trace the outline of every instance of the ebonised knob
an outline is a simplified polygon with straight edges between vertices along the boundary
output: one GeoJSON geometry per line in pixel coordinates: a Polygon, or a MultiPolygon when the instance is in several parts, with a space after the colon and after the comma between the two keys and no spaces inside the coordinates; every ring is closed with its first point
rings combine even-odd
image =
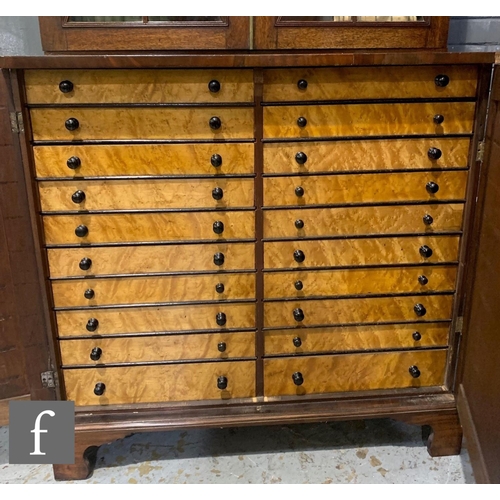
{"type": "Polygon", "coordinates": [[[222,221],[215,221],[213,224],[213,232],[216,234],[222,234],[224,230],[224,225],[222,221]]]}
{"type": "Polygon", "coordinates": [[[222,294],[223,293],[225,288],[223,283],[217,283],[215,287],[216,292],[220,294],[222,294]]]}
{"type": "Polygon", "coordinates": [[[437,160],[441,158],[442,154],[442,151],[439,149],[434,147],[430,147],[428,151],[428,157],[433,160],[437,160]]]}
{"type": "Polygon", "coordinates": [[[304,117],[299,117],[297,120],[297,125],[302,128],[306,126],[307,124],[307,119],[304,117]]]}
{"type": "Polygon", "coordinates": [[[302,165],[306,163],[308,158],[306,154],[303,152],[299,152],[295,154],[295,159],[298,164],[302,165]]]}
{"type": "Polygon", "coordinates": [[[211,160],[210,160],[213,167],[217,168],[221,166],[222,164],[222,159],[221,155],[217,154],[214,154],[211,156],[211,160]]]}
{"type": "Polygon", "coordinates": [[[89,300],[93,299],[95,295],[95,293],[93,289],[87,289],[84,293],[84,297],[89,300]]]}
{"type": "Polygon", "coordinates": [[[227,321],[226,314],[224,313],[217,313],[216,317],[216,321],[217,325],[222,326],[224,326],[225,325],[227,321]]]}
{"type": "Polygon", "coordinates": [[[295,221],[295,227],[298,229],[302,229],[304,226],[304,221],[300,219],[299,219],[295,221]]]}
{"type": "Polygon", "coordinates": [[[94,347],[91,351],[90,355],[90,359],[94,361],[98,361],[101,358],[102,354],[102,349],[98,347],[94,347]]]}
{"type": "Polygon", "coordinates": [[[209,119],[209,125],[212,130],[216,130],[220,129],[222,124],[220,118],[215,116],[209,119]]]}
{"type": "Polygon", "coordinates": [[[304,262],[305,258],[305,255],[303,251],[299,250],[295,250],[293,254],[294,260],[299,263],[300,263],[304,262]]]}
{"type": "Polygon", "coordinates": [[[439,190],[439,185],[436,183],[432,181],[429,181],[426,185],[426,189],[429,194],[436,194],[439,190]]]}
{"type": "Polygon", "coordinates": [[[415,303],[414,310],[415,314],[419,317],[423,317],[426,313],[427,312],[426,309],[423,304],[419,303],[417,303],[416,305],[415,303]]]}
{"type": "Polygon", "coordinates": [[[432,256],[433,252],[431,248],[426,245],[424,245],[420,247],[419,252],[422,257],[429,258],[432,256]]]}
{"type": "Polygon", "coordinates": [[[423,216],[423,221],[425,225],[430,225],[432,224],[434,220],[432,216],[428,214],[427,214],[423,216]]]}
{"type": "Polygon", "coordinates": [[[227,378],[224,376],[219,376],[217,379],[217,388],[221,390],[225,390],[227,388],[228,382],[227,378]]]}
{"type": "Polygon", "coordinates": [[[225,352],[227,347],[226,343],[224,342],[219,342],[217,347],[219,352],[225,352]]]}
{"type": "Polygon", "coordinates": [[[208,85],[209,91],[213,93],[216,93],[220,91],[221,87],[221,85],[219,81],[217,80],[211,80],[208,85]]]}
{"type": "Polygon", "coordinates": [[[65,126],[68,131],[74,131],[78,129],[79,127],[79,123],[78,119],[74,118],[70,118],[65,121],[65,126]]]}
{"type": "Polygon", "coordinates": [[[75,232],[76,236],[80,237],[84,237],[88,234],[88,230],[87,226],[83,225],[79,225],[75,230],[75,232]]]}
{"type": "Polygon", "coordinates": [[[218,252],[214,254],[213,261],[215,265],[220,266],[224,264],[224,262],[225,258],[223,253],[222,252],[218,252]]]}
{"type": "Polygon", "coordinates": [[[301,341],[300,337],[294,337],[293,340],[293,345],[298,348],[299,347],[302,345],[302,341],[301,341]]]}
{"type": "Polygon", "coordinates": [[[81,162],[80,158],[76,156],[72,156],[67,160],[67,164],[68,168],[72,169],[72,170],[76,169],[81,166],[81,162]]]}
{"type": "Polygon", "coordinates": [[[79,264],[80,269],[83,270],[87,270],[91,267],[92,263],[92,260],[89,258],[86,257],[82,258],[79,264]]]}
{"type": "Polygon", "coordinates": [[[292,379],[295,385],[299,386],[303,384],[304,381],[302,373],[298,372],[294,372],[292,376],[292,379]]]}
{"type": "Polygon", "coordinates": [[[435,85],[439,87],[446,87],[449,83],[450,80],[448,76],[443,74],[440,74],[435,77],[435,85]]]}
{"type": "Polygon", "coordinates": [[[217,200],[221,200],[223,197],[223,189],[219,187],[217,187],[212,190],[212,195],[213,199],[217,200]]]}
{"type": "Polygon", "coordinates": [[[419,378],[421,374],[421,373],[417,366],[414,365],[409,368],[409,372],[413,378],[419,378]]]}
{"type": "Polygon", "coordinates": [[[93,332],[98,328],[99,322],[96,318],[90,318],[87,323],[86,325],[86,329],[91,332],[93,332]]]}
{"type": "Polygon", "coordinates": [[[85,200],[86,196],[84,191],[79,190],[74,193],[73,192],[72,199],[73,203],[78,204],[82,203],[85,200]]]}
{"type": "Polygon", "coordinates": [[[74,86],[72,82],[68,80],[63,80],[65,81],[61,81],[59,85],[59,90],[63,93],[69,93],[73,91],[74,86]]]}
{"type": "Polygon", "coordinates": [[[444,121],[444,116],[439,114],[436,114],[433,119],[434,123],[438,125],[442,124],[444,121]]]}
{"type": "Polygon", "coordinates": [[[428,281],[428,278],[424,275],[420,275],[418,278],[418,282],[423,286],[427,285],[428,281]]]}
{"type": "Polygon", "coordinates": [[[297,87],[301,90],[306,90],[308,85],[308,84],[307,80],[303,79],[299,79],[297,83],[297,87]]]}
{"type": "Polygon", "coordinates": [[[302,197],[304,194],[304,189],[300,186],[299,186],[295,188],[295,195],[298,197],[302,197]]]}
{"type": "Polygon", "coordinates": [[[94,390],[94,394],[97,396],[101,396],[104,394],[106,387],[104,383],[100,382],[99,382],[95,384],[94,390]]]}
{"type": "Polygon", "coordinates": [[[294,283],[294,285],[295,289],[299,291],[303,289],[303,285],[302,281],[299,280],[294,283]]]}
{"type": "Polygon", "coordinates": [[[304,320],[304,316],[305,317],[303,312],[302,309],[298,308],[297,308],[293,310],[293,316],[295,320],[295,321],[300,322],[304,320]]]}
{"type": "Polygon", "coordinates": [[[420,341],[422,337],[420,333],[421,332],[415,331],[412,335],[413,339],[416,341],[420,341]]]}

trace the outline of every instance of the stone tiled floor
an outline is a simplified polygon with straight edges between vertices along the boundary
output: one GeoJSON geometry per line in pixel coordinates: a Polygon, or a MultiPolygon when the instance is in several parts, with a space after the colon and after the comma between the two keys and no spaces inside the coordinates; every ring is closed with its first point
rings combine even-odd
{"type": "MultiPolygon", "coordinates": [[[[372,420],[319,424],[228,429],[194,430],[181,432],[137,434],[101,447],[98,452],[96,468],[92,477],[84,482],[91,483],[338,483],[474,483],[468,454],[464,448],[460,456],[430,458],[421,439],[421,428],[389,420],[372,420]]],[[[8,427],[1,427],[0,432],[0,483],[31,483],[54,482],[50,465],[8,465],[8,427]]]]}

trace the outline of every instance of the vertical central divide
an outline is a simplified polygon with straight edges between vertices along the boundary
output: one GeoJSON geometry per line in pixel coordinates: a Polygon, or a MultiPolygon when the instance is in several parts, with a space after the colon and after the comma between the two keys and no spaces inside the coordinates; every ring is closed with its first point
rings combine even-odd
{"type": "Polygon", "coordinates": [[[255,247],[256,291],[256,331],[255,336],[256,372],[256,396],[261,398],[264,394],[263,358],[264,352],[264,335],[263,331],[264,317],[263,306],[264,286],[263,279],[264,257],[263,232],[263,145],[262,141],[263,133],[263,109],[262,105],[263,85],[263,69],[254,69],[254,159],[255,185],[254,183],[255,203],[255,236],[256,240],[255,247]]]}

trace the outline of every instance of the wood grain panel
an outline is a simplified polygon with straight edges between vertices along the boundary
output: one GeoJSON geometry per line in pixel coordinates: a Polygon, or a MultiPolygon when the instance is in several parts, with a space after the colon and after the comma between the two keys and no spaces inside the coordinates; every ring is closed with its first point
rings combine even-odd
{"type": "Polygon", "coordinates": [[[86,215],[82,214],[77,215],[43,216],[46,244],[77,244],[113,242],[142,242],[188,240],[212,240],[254,238],[254,212],[195,212],[193,213],[171,213],[86,215]],[[84,237],[75,236],[75,228],[80,225],[86,225],[89,233],[84,237]],[[220,220],[224,225],[224,233],[216,234],[213,230],[213,223],[220,220]]]}
{"type": "Polygon", "coordinates": [[[224,362],[127,367],[74,369],[64,370],[64,382],[68,401],[75,401],[76,406],[183,401],[206,400],[225,400],[233,398],[255,397],[255,364],[252,360],[239,362],[224,362]],[[103,396],[95,396],[94,391],[95,383],[104,383],[106,388],[103,396]],[[217,388],[217,380],[221,375],[227,378],[227,387],[224,391],[217,388]]]}
{"type": "Polygon", "coordinates": [[[368,203],[404,201],[460,200],[465,198],[465,194],[467,182],[467,171],[444,172],[393,173],[369,174],[357,175],[349,174],[343,175],[296,177],[269,177],[264,179],[264,205],[271,206],[284,206],[320,204],[368,203]],[[437,184],[439,188],[438,192],[434,194],[429,193],[426,188],[429,181],[437,184]],[[297,196],[295,189],[300,188],[304,191],[302,196],[297,196]]]}
{"type": "Polygon", "coordinates": [[[413,324],[356,326],[307,329],[270,330],[265,332],[265,355],[352,351],[359,350],[393,349],[408,348],[418,348],[436,346],[446,346],[448,342],[449,324],[437,323],[417,323],[413,324]],[[299,337],[301,346],[296,346],[293,341],[299,337]],[[420,340],[416,340],[413,336],[417,332],[420,336],[420,340]]]}
{"type": "Polygon", "coordinates": [[[325,356],[283,358],[279,359],[265,359],[264,365],[265,396],[300,395],[339,392],[435,386],[443,385],[447,354],[447,350],[432,350],[388,353],[352,354],[325,356]],[[302,385],[296,387],[291,376],[297,372],[301,372],[304,381],[302,385]],[[417,366],[420,372],[419,378],[413,378],[408,370],[412,366],[417,366]]]}
{"type": "Polygon", "coordinates": [[[52,288],[55,307],[72,307],[114,305],[202,301],[208,300],[219,301],[255,298],[255,274],[231,274],[217,275],[181,276],[167,276],[103,279],[68,280],[52,282],[52,288]],[[84,294],[87,290],[91,290],[95,293],[91,299],[85,298],[84,294]],[[223,293],[217,293],[215,288],[217,284],[223,284],[224,288],[223,293]]]}
{"type": "Polygon", "coordinates": [[[264,242],[264,266],[268,269],[316,267],[354,266],[396,264],[452,262],[458,260],[458,251],[460,239],[458,236],[434,236],[430,235],[421,237],[399,237],[383,238],[304,241],[264,242]],[[431,256],[427,258],[420,255],[419,248],[424,245],[428,246],[433,252],[431,256]],[[300,263],[295,261],[294,254],[295,250],[302,250],[305,256],[304,261],[300,263]]]}
{"type": "Polygon", "coordinates": [[[223,312],[226,316],[226,322],[223,329],[253,328],[255,324],[255,304],[231,304],[225,303],[204,305],[147,307],[106,309],[95,309],[91,311],[66,311],[56,313],[59,336],[75,336],[79,335],[94,336],[127,333],[148,333],[157,332],[214,329],[218,330],[223,328],[216,323],[216,315],[223,312]],[[86,328],[87,323],[90,318],[96,318],[99,323],[97,329],[93,332],[89,332],[86,328]]]}
{"type": "Polygon", "coordinates": [[[253,243],[226,243],[221,242],[212,244],[192,245],[172,245],[134,246],[101,248],[95,247],[71,249],[51,249],[47,251],[51,277],[92,276],[115,274],[165,273],[176,272],[207,271],[255,269],[255,252],[253,243]],[[91,259],[91,267],[87,270],[83,270],[78,266],[83,257],[91,259]],[[224,256],[224,263],[219,266],[214,263],[214,254],[221,252],[224,256]]]}
{"type": "Polygon", "coordinates": [[[365,104],[312,105],[308,106],[265,106],[264,111],[264,138],[295,137],[299,138],[314,137],[376,136],[383,135],[402,135],[471,133],[473,124],[475,102],[453,103],[434,102],[429,103],[365,104]],[[438,126],[433,120],[436,114],[444,115],[444,122],[438,126]],[[306,117],[307,125],[302,128],[297,125],[298,117],[306,117]]]}
{"type": "Polygon", "coordinates": [[[92,139],[103,140],[164,139],[239,139],[250,139],[254,137],[253,109],[249,107],[241,108],[215,108],[211,107],[193,108],[159,108],[155,107],[133,108],[112,107],[114,108],[36,108],[30,110],[33,136],[34,141],[52,140],[77,141],[92,139]],[[73,132],[65,129],[65,121],[70,118],[76,118],[79,122],[79,128],[73,132]],[[218,117],[221,121],[221,127],[215,131],[209,127],[210,117],[218,117]]]}
{"type": "Polygon", "coordinates": [[[464,97],[475,97],[478,73],[477,66],[431,66],[419,68],[408,66],[406,67],[358,67],[277,69],[264,71],[264,101],[348,100],[367,99],[445,98],[464,97]],[[436,76],[442,74],[447,75],[451,82],[445,87],[438,87],[435,83],[436,76]],[[307,87],[304,91],[298,88],[297,82],[303,79],[307,81],[307,87]]]}
{"type": "Polygon", "coordinates": [[[118,180],[88,181],[84,180],[43,182],[38,183],[42,211],[48,211],[113,210],[170,209],[181,208],[200,208],[213,209],[218,208],[249,207],[254,205],[253,179],[171,179],[167,180],[118,180]],[[78,191],[82,191],[86,194],[84,201],[80,203],[74,203],[71,196],[78,191]],[[217,188],[222,189],[222,197],[219,201],[213,198],[213,190],[217,188]]]}
{"type": "Polygon", "coordinates": [[[264,238],[299,237],[328,236],[374,234],[411,233],[446,231],[459,231],[462,226],[463,204],[449,204],[444,205],[387,206],[375,207],[352,207],[312,209],[273,210],[264,212],[264,238]],[[423,217],[428,214],[433,218],[433,222],[430,226],[423,223],[423,217]],[[304,227],[300,229],[295,228],[295,221],[301,219],[304,223],[304,227]]]}
{"type": "Polygon", "coordinates": [[[371,268],[325,271],[304,271],[264,273],[264,297],[269,298],[291,298],[372,294],[411,293],[417,293],[443,291],[454,291],[457,271],[456,266],[443,266],[427,267],[379,268],[371,268]],[[418,279],[423,276],[429,281],[423,286],[418,279]],[[302,284],[302,289],[297,291],[295,284],[299,280],[302,284]]]}
{"type": "Polygon", "coordinates": [[[440,137],[425,139],[392,139],[322,142],[268,143],[264,144],[264,173],[301,173],[352,171],[388,170],[402,169],[421,169],[467,167],[470,139],[440,137]],[[443,155],[437,160],[432,160],[428,155],[429,148],[438,148],[443,155]],[[306,153],[307,159],[303,165],[296,162],[295,155],[299,152],[306,153]]]}
{"type": "Polygon", "coordinates": [[[63,70],[25,71],[25,83],[27,102],[31,104],[48,104],[55,103],[62,104],[85,103],[207,103],[234,102],[253,102],[253,74],[251,70],[230,70],[218,69],[196,70],[161,70],[135,69],[133,70],[63,70]],[[67,80],[73,82],[73,90],[68,93],[60,92],[59,83],[67,80]],[[210,92],[208,85],[211,80],[218,80],[221,89],[217,92],[210,92]]]}
{"type": "Polygon", "coordinates": [[[305,326],[347,324],[356,323],[417,321],[419,318],[413,309],[416,304],[423,304],[427,313],[419,319],[427,321],[450,319],[453,299],[451,295],[433,295],[429,296],[422,296],[370,298],[355,298],[324,300],[311,300],[280,302],[268,302],[264,304],[264,327],[305,326]],[[295,321],[293,311],[296,309],[302,309],[304,316],[303,321],[295,321]]]}
{"type": "Polygon", "coordinates": [[[154,336],[122,338],[82,339],[69,340],[60,342],[62,361],[63,365],[83,365],[98,366],[104,364],[124,363],[157,362],[177,360],[212,359],[224,359],[248,357],[255,357],[255,334],[251,332],[243,332],[241,333],[225,333],[154,336]],[[95,348],[100,348],[102,352],[99,360],[95,361],[90,358],[90,353],[95,348]],[[225,343],[224,352],[219,352],[219,343],[225,343]]]}
{"type": "Polygon", "coordinates": [[[100,145],[38,146],[33,147],[37,177],[69,177],[120,176],[177,175],[211,175],[218,176],[238,174],[252,174],[254,170],[254,144],[238,143],[219,143],[215,144],[152,144],[100,145]],[[67,167],[67,160],[74,156],[80,159],[81,166],[73,170],[67,167]],[[211,163],[211,157],[216,154],[222,157],[221,167],[214,167],[211,163]]]}

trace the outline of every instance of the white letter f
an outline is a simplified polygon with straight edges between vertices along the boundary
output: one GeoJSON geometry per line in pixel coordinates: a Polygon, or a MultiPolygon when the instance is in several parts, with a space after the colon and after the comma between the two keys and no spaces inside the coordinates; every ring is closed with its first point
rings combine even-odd
{"type": "Polygon", "coordinates": [[[40,429],[41,417],[46,414],[52,417],[56,414],[51,410],[45,410],[40,413],[37,417],[35,423],[35,428],[30,432],[35,434],[34,439],[34,446],[35,450],[29,455],[45,455],[47,454],[40,451],[40,434],[49,432],[45,429],[40,429]]]}

